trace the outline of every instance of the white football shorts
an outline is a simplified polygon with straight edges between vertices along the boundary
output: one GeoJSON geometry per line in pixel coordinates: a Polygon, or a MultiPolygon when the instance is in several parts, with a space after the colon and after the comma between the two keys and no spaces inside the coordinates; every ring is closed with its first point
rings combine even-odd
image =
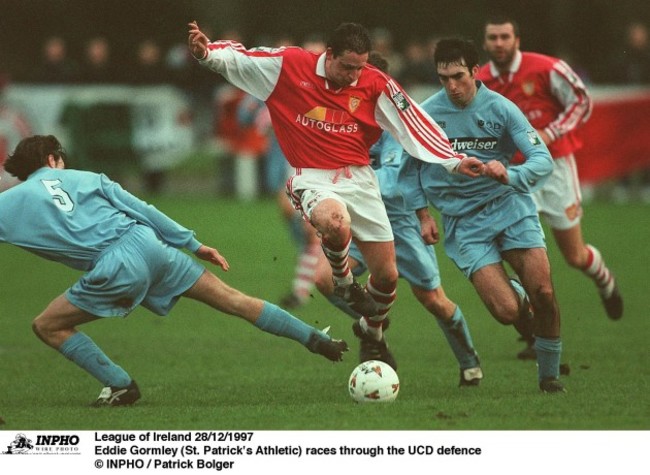
{"type": "Polygon", "coordinates": [[[302,212],[308,221],[313,210],[323,199],[335,199],[345,205],[351,217],[351,227],[352,235],[360,241],[373,242],[386,242],[393,241],[393,235],[391,227],[381,196],[377,180],[374,172],[370,166],[350,166],[332,170],[308,168],[297,168],[287,182],[287,193],[295,208],[302,212]]]}
{"type": "Polygon", "coordinates": [[[580,223],[583,212],[581,204],[581,194],[577,168],[573,154],[567,156],[554,158],[554,168],[552,173],[541,189],[533,193],[533,198],[539,213],[551,228],[561,230],[569,229],[580,223]]]}

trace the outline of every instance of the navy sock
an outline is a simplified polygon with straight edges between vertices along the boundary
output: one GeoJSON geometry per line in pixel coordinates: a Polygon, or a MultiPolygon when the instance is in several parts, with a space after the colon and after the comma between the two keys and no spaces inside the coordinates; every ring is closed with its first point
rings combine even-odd
{"type": "Polygon", "coordinates": [[[70,337],[60,346],[59,351],[67,358],[85,370],[97,379],[105,386],[111,386],[121,388],[128,386],[132,380],[130,376],[119,366],[112,362],[104,353],[88,336],[81,332],[77,332],[70,337]]]}

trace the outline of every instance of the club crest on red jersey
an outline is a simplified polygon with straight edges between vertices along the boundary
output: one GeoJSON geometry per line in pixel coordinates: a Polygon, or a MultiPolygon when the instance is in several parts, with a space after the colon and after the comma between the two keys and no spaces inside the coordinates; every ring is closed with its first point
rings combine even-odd
{"type": "Polygon", "coordinates": [[[535,91],[535,83],[532,81],[522,82],[522,89],[525,94],[529,96],[533,95],[535,91]]]}
{"type": "Polygon", "coordinates": [[[350,96],[348,106],[350,113],[354,113],[359,106],[361,102],[361,98],[354,96],[350,96]]]}

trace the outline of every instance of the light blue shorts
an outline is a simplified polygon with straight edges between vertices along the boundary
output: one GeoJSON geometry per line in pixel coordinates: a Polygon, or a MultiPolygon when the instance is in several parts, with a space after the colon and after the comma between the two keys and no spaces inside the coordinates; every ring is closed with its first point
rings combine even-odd
{"type": "Polygon", "coordinates": [[[67,299],[74,305],[98,317],[127,316],[136,306],[141,305],[159,315],[167,315],[181,295],[193,285],[205,271],[205,267],[183,252],[164,243],[156,236],[153,230],[145,226],[136,225],[126,234],[102,252],[94,267],[80,278],[66,293],[67,299]]]}
{"type": "Polygon", "coordinates": [[[532,197],[527,194],[513,192],[495,199],[483,207],[461,217],[442,216],[445,236],[444,245],[447,254],[466,277],[470,278],[473,273],[482,268],[503,261],[501,253],[508,250],[519,249],[546,248],[544,233],[532,197]]]}
{"type": "MultiPolygon", "coordinates": [[[[394,239],[396,254],[396,260],[399,276],[414,286],[425,289],[430,290],[440,287],[441,283],[437,259],[433,246],[426,244],[420,236],[420,224],[415,214],[394,216],[389,213],[394,239]]],[[[350,249],[350,256],[358,262],[359,266],[355,268],[354,273],[357,277],[367,270],[362,256],[356,245],[352,243],[350,249]]]]}

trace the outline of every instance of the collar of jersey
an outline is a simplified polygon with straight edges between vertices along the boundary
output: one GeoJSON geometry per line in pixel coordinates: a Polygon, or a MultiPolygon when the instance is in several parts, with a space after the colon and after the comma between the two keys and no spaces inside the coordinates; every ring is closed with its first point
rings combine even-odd
{"type": "MultiPolygon", "coordinates": [[[[325,84],[327,89],[330,89],[329,81],[327,79],[325,71],[325,65],[326,53],[322,53],[317,62],[316,67],[316,74],[321,77],[325,79],[325,84]]],[[[347,87],[352,87],[357,86],[358,80],[352,83],[347,87]]],[[[339,90],[344,88],[340,88],[339,90]]]]}
{"type": "MultiPolygon", "coordinates": [[[[511,75],[517,72],[521,66],[522,58],[522,54],[520,50],[517,50],[510,66],[509,71],[511,75]]],[[[499,77],[500,73],[493,62],[491,60],[490,65],[490,71],[493,77],[499,77]]]]}

